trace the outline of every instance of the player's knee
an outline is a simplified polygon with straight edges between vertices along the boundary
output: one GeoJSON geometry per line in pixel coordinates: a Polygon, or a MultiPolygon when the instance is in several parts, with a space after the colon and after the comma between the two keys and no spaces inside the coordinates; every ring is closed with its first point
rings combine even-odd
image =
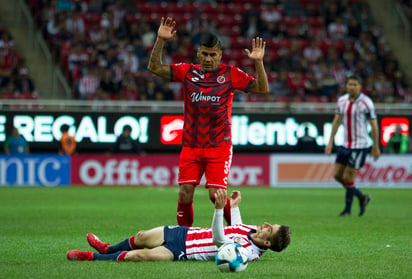
{"type": "Polygon", "coordinates": [[[335,175],[334,178],[336,181],[343,184],[344,182],[344,181],[343,177],[339,175],[335,175]]]}
{"type": "Polygon", "coordinates": [[[145,229],[140,231],[134,236],[134,241],[136,246],[140,246],[144,244],[147,238],[145,229]]]}
{"type": "Polygon", "coordinates": [[[182,202],[191,202],[193,198],[194,186],[190,185],[187,185],[185,184],[180,186],[178,197],[179,195],[179,200],[182,202]]]}

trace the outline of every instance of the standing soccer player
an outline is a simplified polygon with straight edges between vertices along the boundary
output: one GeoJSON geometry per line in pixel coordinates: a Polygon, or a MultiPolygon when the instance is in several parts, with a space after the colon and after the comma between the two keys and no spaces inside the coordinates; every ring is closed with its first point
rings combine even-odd
{"type": "Polygon", "coordinates": [[[330,155],[332,149],[335,136],[339,126],[342,122],[344,129],[344,142],[342,146],[338,151],[335,163],[334,172],[334,178],[345,187],[346,191],[345,202],[345,207],[339,216],[350,216],[353,198],[355,196],[359,199],[360,209],[359,216],[363,215],[370,200],[370,196],[362,193],[355,185],[355,178],[358,171],[364,164],[369,150],[376,161],[380,155],[378,135],[378,129],[377,118],[373,102],[368,96],[361,92],[361,79],[356,76],[349,76],[346,82],[347,93],[342,96],[338,99],[336,113],[333,122],[332,130],[329,142],[325,149],[325,154],[330,155]],[[368,121],[372,128],[371,134],[373,142],[372,148],[370,148],[368,129],[368,121]]]}
{"type": "MultiPolygon", "coordinates": [[[[197,51],[197,58],[201,64],[190,64],[182,63],[166,65],[162,63],[161,57],[165,41],[173,38],[176,34],[175,27],[176,23],[171,17],[161,19],[156,41],[153,47],[149,62],[148,69],[158,76],[171,81],[183,83],[184,108],[183,146],[180,154],[178,183],[180,187],[178,196],[177,221],[180,226],[191,226],[194,220],[192,203],[195,189],[204,174],[206,178],[206,186],[209,190],[209,199],[214,203],[216,190],[227,189],[229,169],[231,165],[232,157],[231,126],[231,113],[234,90],[238,89],[245,92],[268,94],[269,88],[266,74],[263,63],[266,43],[259,37],[252,40],[252,51],[245,49],[248,58],[254,61],[256,72],[256,77],[250,76],[238,68],[220,63],[222,56],[221,44],[218,38],[212,34],[203,35],[200,45],[197,51]]],[[[224,209],[224,218],[230,226],[230,199],[227,197],[227,203],[224,209]]]]}

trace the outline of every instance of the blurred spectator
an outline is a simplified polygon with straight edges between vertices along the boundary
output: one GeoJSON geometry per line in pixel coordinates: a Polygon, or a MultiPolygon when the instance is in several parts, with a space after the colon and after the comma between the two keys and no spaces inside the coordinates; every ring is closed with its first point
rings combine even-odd
{"type": "Polygon", "coordinates": [[[74,136],[70,135],[69,132],[69,126],[67,125],[62,125],[61,128],[62,135],[60,141],[60,145],[59,154],[69,155],[73,155],[76,151],[76,148],[77,144],[75,139],[74,136]]]}
{"type": "Polygon", "coordinates": [[[138,72],[139,68],[139,60],[137,56],[135,54],[133,45],[129,45],[126,47],[126,51],[119,55],[118,59],[123,61],[125,69],[126,70],[134,74],[138,72]]]}
{"type": "Polygon", "coordinates": [[[119,91],[117,86],[116,85],[113,81],[112,75],[112,71],[109,69],[105,69],[104,74],[103,72],[103,77],[100,81],[98,86],[96,89],[96,94],[95,99],[106,100],[114,100],[119,99],[119,94],[118,96],[119,91]]]}
{"type": "Polygon", "coordinates": [[[323,54],[321,50],[318,46],[316,40],[312,39],[313,40],[310,40],[309,44],[303,51],[303,56],[307,61],[311,63],[315,63],[321,59],[322,57],[323,59],[323,54]]]}
{"type": "Polygon", "coordinates": [[[347,36],[348,31],[347,27],[344,23],[341,17],[336,17],[335,20],[328,25],[328,29],[329,37],[333,40],[341,40],[345,39],[346,34],[347,36]]]}
{"type": "Polygon", "coordinates": [[[300,153],[317,153],[322,151],[321,148],[317,145],[316,140],[314,137],[310,136],[310,131],[308,127],[305,127],[304,132],[302,136],[298,137],[298,141],[296,146],[296,150],[300,153]]]}
{"type": "Polygon", "coordinates": [[[19,74],[16,80],[15,81],[15,94],[18,95],[22,96],[33,97],[37,96],[37,92],[34,83],[30,77],[29,76],[29,69],[25,67],[19,70],[19,74]]]}
{"type": "Polygon", "coordinates": [[[255,5],[252,5],[250,9],[243,15],[243,19],[241,29],[241,33],[244,38],[250,39],[255,37],[259,35],[262,29],[262,25],[260,12],[259,11],[255,5]]]}
{"type": "Polygon", "coordinates": [[[306,80],[303,74],[299,71],[294,71],[296,72],[290,72],[288,77],[289,87],[291,90],[293,95],[303,97],[305,93],[305,82],[306,80]]]}
{"type": "Polygon", "coordinates": [[[84,34],[85,32],[85,24],[83,19],[81,15],[81,11],[69,11],[67,14],[66,21],[65,19],[66,29],[67,31],[73,34],[78,33],[84,34]]]}
{"type": "Polygon", "coordinates": [[[378,102],[393,101],[393,95],[394,97],[392,82],[387,79],[383,73],[378,73],[375,79],[374,88],[375,92],[374,101],[378,102]]]}
{"type": "Polygon", "coordinates": [[[262,4],[261,20],[266,24],[271,23],[277,23],[281,21],[283,16],[278,6],[273,3],[262,4]]]}
{"type": "Polygon", "coordinates": [[[397,100],[400,100],[404,98],[407,94],[407,86],[404,80],[404,77],[402,72],[400,71],[395,71],[394,76],[394,78],[392,84],[393,88],[394,96],[397,100]]]}
{"type": "Polygon", "coordinates": [[[125,72],[122,79],[121,80],[120,87],[120,91],[119,98],[123,100],[130,100],[128,101],[140,100],[140,94],[138,90],[136,82],[132,75],[127,72],[125,72]]]}
{"type": "Polygon", "coordinates": [[[307,77],[305,81],[304,82],[304,86],[305,96],[320,96],[322,92],[322,87],[319,82],[316,78],[314,74],[310,72],[310,73],[307,74],[307,77]]]}
{"type": "Polygon", "coordinates": [[[344,86],[346,82],[348,74],[348,73],[344,65],[341,61],[339,61],[335,63],[330,67],[330,74],[331,72],[333,76],[336,81],[340,86],[344,86]]]}
{"type": "Polygon", "coordinates": [[[403,133],[402,132],[402,128],[401,124],[398,124],[395,131],[391,136],[388,142],[388,152],[391,154],[406,154],[408,151],[408,135],[403,133]]]}
{"type": "Polygon", "coordinates": [[[275,98],[275,101],[277,97],[286,97],[291,95],[291,91],[288,84],[288,75],[287,71],[280,71],[277,79],[276,79],[271,83],[269,87],[271,96],[275,98]]]}
{"type": "Polygon", "coordinates": [[[305,16],[304,8],[302,5],[300,0],[287,0],[289,1],[284,1],[284,3],[283,7],[285,15],[291,17],[301,17],[305,16]]]}
{"type": "Polygon", "coordinates": [[[14,127],[11,133],[8,137],[4,145],[4,152],[7,154],[11,155],[24,154],[28,154],[30,153],[28,144],[24,137],[19,133],[18,129],[14,127]]]}
{"type": "Polygon", "coordinates": [[[122,134],[118,136],[116,141],[112,148],[112,152],[114,153],[131,154],[137,154],[144,155],[144,152],[141,147],[137,140],[132,139],[131,134],[132,130],[131,126],[126,125],[123,129],[122,134]]]}
{"type": "Polygon", "coordinates": [[[307,40],[308,39],[312,36],[310,27],[308,23],[308,21],[306,17],[302,17],[304,18],[301,18],[301,22],[296,26],[296,34],[298,38],[307,40]]]}
{"type": "Polygon", "coordinates": [[[80,78],[78,88],[78,98],[82,100],[91,100],[95,98],[96,90],[99,85],[99,79],[97,75],[97,71],[95,67],[91,67],[83,70],[84,72],[83,76],[80,78]]]}

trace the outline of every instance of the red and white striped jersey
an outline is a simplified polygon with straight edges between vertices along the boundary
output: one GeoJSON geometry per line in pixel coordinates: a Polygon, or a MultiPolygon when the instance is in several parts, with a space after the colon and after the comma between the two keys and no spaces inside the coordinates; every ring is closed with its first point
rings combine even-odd
{"type": "Polygon", "coordinates": [[[369,137],[368,124],[368,120],[377,118],[373,102],[367,95],[361,93],[352,103],[348,93],[340,97],[337,102],[336,113],[341,115],[344,132],[344,140],[343,147],[354,149],[369,148],[371,145],[371,141],[369,137]]]}
{"type": "MultiPolygon", "coordinates": [[[[199,260],[203,261],[214,260],[218,247],[213,243],[212,234],[212,228],[199,228],[193,227],[188,230],[186,238],[186,254],[188,260],[199,260]]],[[[249,261],[256,261],[266,250],[260,248],[253,243],[248,234],[257,230],[257,226],[253,225],[235,224],[237,225],[228,226],[224,227],[225,238],[226,237],[242,246],[248,250],[249,261]]]]}

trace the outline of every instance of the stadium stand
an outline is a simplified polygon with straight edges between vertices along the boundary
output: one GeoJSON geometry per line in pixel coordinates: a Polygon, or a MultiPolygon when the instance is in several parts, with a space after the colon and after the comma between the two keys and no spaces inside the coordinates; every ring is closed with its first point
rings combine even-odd
{"type": "Polygon", "coordinates": [[[24,58],[16,50],[14,41],[9,31],[4,26],[0,24],[0,99],[37,99],[38,95],[34,83],[29,74],[29,70],[25,64],[24,58]]]}
{"type": "MultiPolygon", "coordinates": [[[[402,70],[378,25],[374,21],[366,0],[336,0],[332,1],[284,0],[223,1],[196,1],[56,0],[26,0],[54,55],[59,62],[72,87],[74,99],[153,100],[181,100],[179,84],[167,83],[153,77],[146,69],[148,56],[155,37],[160,16],[172,16],[177,22],[178,38],[165,47],[164,62],[192,62],[201,33],[214,31],[221,37],[225,47],[223,62],[238,66],[244,70],[253,73],[253,64],[244,56],[243,49],[250,47],[251,38],[258,35],[264,37],[267,42],[266,66],[271,87],[271,93],[267,101],[322,102],[332,102],[343,89],[345,77],[350,74],[358,74],[366,81],[363,90],[377,102],[412,102],[410,85],[406,84],[402,70]]],[[[241,94],[236,101],[264,101],[256,96],[245,96],[241,94]]]]}

